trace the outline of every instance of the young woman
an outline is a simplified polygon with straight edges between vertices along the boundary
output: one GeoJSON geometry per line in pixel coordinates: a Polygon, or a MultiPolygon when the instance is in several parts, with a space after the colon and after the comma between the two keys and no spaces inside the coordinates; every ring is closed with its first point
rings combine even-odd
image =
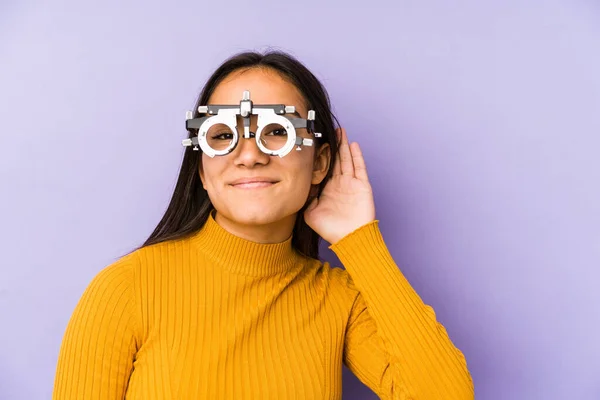
{"type": "Polygon", "coordinates": [[[259,53],[249,52],[231,57],[214,72],[201,93],[188,126],[194,145],[187,147],[171,203],[158,226],[144,245],[101,271],[85,291],[69,323],[60,352],[53,399],[341,399],[343,363],[380,397],[386,399],[473,399],[473,383],[462,353],[455,347],[429,305],[425,305],[393,261],[380,232],[366,168],[358,143],[349,143],[344,129],[336,128],[327,93],[315,76],[301,62],[282,52],[259,53]],[[207,131],[198,124],[219,113],[205,106],[228,105],[241,107],[242,94],[256,106],[275,105],[295,106],[278,110],[278,115],[296,122],[294,149],[281,157],[267,152],[276,141],[286,141],[293,131],[288,127],[268,128],[255,114],[233,116],[237,126],[215,124],[207,131]],[[326,239],[346,270],[318,261],[318,239],[326,239]],[[230,149],[217,156],[194,147],[203,136],[205,149],[230,149]],[[217,125],[226,131],[214,131],[217,125]]]}

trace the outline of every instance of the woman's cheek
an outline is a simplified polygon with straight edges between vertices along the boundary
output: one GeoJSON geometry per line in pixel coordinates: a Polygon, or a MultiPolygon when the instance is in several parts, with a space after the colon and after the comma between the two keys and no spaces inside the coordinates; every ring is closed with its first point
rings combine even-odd
{"type": "Polygon", "coordinates": [[[295,202],[298,208],[299,209],[304,206],[307,200],[310,193],[311,186],[312,174],[303,173],[301,178],[297,179],[295,185],[294,194],[295,202]]]}

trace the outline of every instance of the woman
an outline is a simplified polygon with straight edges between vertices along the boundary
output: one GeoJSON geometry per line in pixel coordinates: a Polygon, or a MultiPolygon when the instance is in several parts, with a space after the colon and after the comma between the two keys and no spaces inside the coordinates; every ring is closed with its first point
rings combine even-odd
{"type": "MultiPolygon", "coordinates": [[[[309,110],[315,110],[314,130],[309,123],[295,130],[303,145],[281,157],[265,153],[258,145],[291,135],[291,129],[264,131],[259,141],[257,115],[248,116],[249,128],[238,115],[238,143],[220,156],[187,147],[172,200],[162,220],[144,245],[101,271],[87,288],[68,325],[58,362],[53,399],[341,399],[342,362],[380,397],[387,399],[473,399],[472,381],[463,354],[455,348],[442,325],[437,322],[432,308],[424,304],[395,264],[381,236],[375,216],[374,201],[359,144],[349,144],[344,129],[336,129],[327,93],[315,76],[293,57],[279,51],[265,54],[243,53],[226,60],[211,76],[198,99],[192,122],[211,113],[204,105],[237,105],[247,90],[254,105],[286,104],[285,112],[310,122],[309,110]],[[319,236],[331,244],[346,270],[318,261],[319,236]]],[[[208,141],[231,144],[234,133],[207,132],[204,150],[208,141]]],[[[190,139],[202,137],[206,131],[190,123],[190,139]]]]}

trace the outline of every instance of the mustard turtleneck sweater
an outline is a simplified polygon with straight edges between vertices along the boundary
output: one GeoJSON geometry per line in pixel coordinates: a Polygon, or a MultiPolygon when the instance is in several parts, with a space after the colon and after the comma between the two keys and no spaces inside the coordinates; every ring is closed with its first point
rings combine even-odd
{"type": "Polygon", "coordinates": [[[189,238],[152,245],[135,251],[102,270],[86,289],[69,322],[60,351],[53,395],[54,400],[131,399],[341,399],[342,362],[365,384],[383,399],[474,399],[473,384],[463,355],[451,342],[444,327],[437,322],[433,309],[422,301],[396,265],[385,244],[376,220],[360,228],[329,247],[336,253],[346,270],[301,255],[294,251],[290,240],[275,244],[258,244],[232,235],[217,224],[211,215],[203,228],[189,238]]]}

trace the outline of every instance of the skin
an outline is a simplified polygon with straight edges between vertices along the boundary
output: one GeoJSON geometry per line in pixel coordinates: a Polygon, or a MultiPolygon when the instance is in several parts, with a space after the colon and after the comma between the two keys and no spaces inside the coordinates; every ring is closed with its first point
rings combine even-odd
{"type": "MultiPolygon", "coordinates": [[[[203,153],[199,170],[200,178],[216,211],[215,221],[226,230],[239,237],[258,243],[278,243],[286,240],[291,236],[298,211],[305,205],[312,187],[319,184],[326,176],[330,160],[329,144],[323,144],[318,150],[313,146],[303,146],[301,151],[293,150],[282,158],[261,153],[253,138],[245,140],[241,134],[236,148],[229,154],[212,158],[203,153]],[[278,182],[266,188],[244,189],[230,185],[233,181],[242,178],[259,176],[270,178],[278,182]]],[[[249,90],[254,104],[277,104],[294,105],[302,118],[307,118],[308,111],[303,97],[294,85],[290,83],[273,70],[261,68],[233,72],[219,84],[210,98],[207,104],[239,104],[243,90],[249,90]]],[[[304,129],[298,129],[296,134],[308,138],[313,137],[304,129]]],[[[256,115],[251,118],[251,131],[256,131],[256,115]]],[[[241,117],[238,122],[238,132],[243,133],[241,117]]]]}

